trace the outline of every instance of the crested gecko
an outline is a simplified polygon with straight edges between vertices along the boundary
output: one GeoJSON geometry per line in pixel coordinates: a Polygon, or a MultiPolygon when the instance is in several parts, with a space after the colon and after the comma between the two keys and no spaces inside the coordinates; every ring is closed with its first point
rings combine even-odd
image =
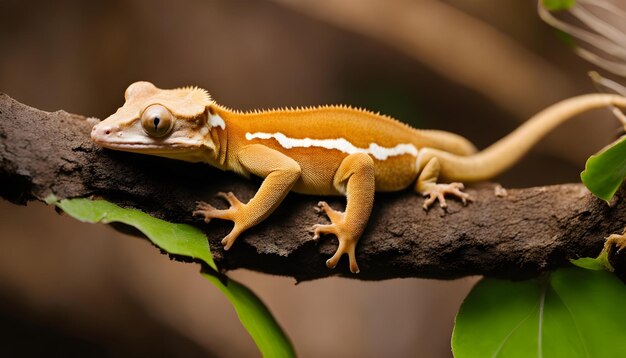
{"type": "Polygon", "coordinates": [[[366,226],[373,206],[375,191],[386,192],[403,190],[413,184],[416,191],[427,197],[422,205],[426,209],[437,200],[442,208],[446,206],[445,195],[452,195],[465,202],[470,199],[461,183],[490,179],[510,167],[547,133],[561,123],[579,113],[595,108],[610,106],[626,108],[626,98],[608,94],[589,94],[562,101],[537,114],[506,137],[480,152],[466,139],[458,135],[438,130],[417,130],[390,117],[343,105],[241,112],[217,104],[205,90],[195,87],[160,89],[144,81],[131,84],[125,92],[125,103],[113,114],[93,127],[91,134],[93,141],[106,148],[154,155],[192,162],[204,162],[222,170],[229,170],[245,177],[255,175],[264,178],[256,194],[245,204],[232,193],[217,193],[231,205],[228,209],[217,209],[205,202],[198,202],[193,215],[202,217],[207,224],[212,218],[234,221],[232,231],[221,241],[227,251],[243,232],[266,218],[278,207],[289,191],[314,195],[346,195],[347,201],[345,212],[335,210],[322,200],[317,208],[328,216],[331,224],[317,224],[312,229],[315,241],[325,234],[335,235],[339,242],[337,251],[326,263],[329,268],[334,268],[343,254],[348,254],[350,272],[359,273],[355,253],[356,245],[366,226]]]}

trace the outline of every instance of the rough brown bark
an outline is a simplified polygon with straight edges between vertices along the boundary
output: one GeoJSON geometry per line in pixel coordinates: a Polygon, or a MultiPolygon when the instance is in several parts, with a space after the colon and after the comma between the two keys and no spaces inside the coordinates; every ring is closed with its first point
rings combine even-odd
{"type": "MultiPolygon", "coordinates": [[[[605,236],[622,230],[626,223],[623,213],[626,203],[619,199],[612,208],[594,197],[578,184],[572,184],[512,190],[505,196],[496,196],[493,184],[467,189],[476,200],[465,207],[452,199],[446,212],[437,207],[426,212],[420,208],[424,200],[410,191],[378,195],[368,227],[360,242],[357,255],[361,271],[358,275],[349,274],[345,260],[334,270],[327,269],[324,262],[336,249],[336,240],[330,236],[314,243],[308,229],[314,224],[328,221],[312,209],[321,198],[290,194],[280,208],[263,223],[245,233],[227,254],[221,249],[220,240],[230,229],[231,223],[215,221],[207,225],[192,218],[191,213],[197,199],[224,205],[213,197],[217,191],[234,191],[243,201],[252,197],[260,181],[248,181],[201,164],[193,164],[142,155],[104,150],[91,143],[89,135],[93,122],[84,117],[61,111],[50,113],[28,107],[4,95],[0,95],[0,195],[19,205],[31,200],[41,200],[52,193],[61,198],[94,196],[102,197],[122,205],[135,207],[166,220],[192,223],[207,233],[216,262],[225,270],[243,268],[307,280],[336,275],[366,280],[406,277],[452,278],[480,274],[496,277],[525,278],[568,264],[568,259],[596,255],[601,248],[605,236]]],[[[333,207],[340,208],[344,205],[342,198],[326,198],[333,207]]]]}

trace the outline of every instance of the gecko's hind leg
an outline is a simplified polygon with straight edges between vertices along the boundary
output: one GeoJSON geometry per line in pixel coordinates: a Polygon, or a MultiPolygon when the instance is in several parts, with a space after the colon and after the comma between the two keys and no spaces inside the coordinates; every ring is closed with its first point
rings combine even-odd
{"type": "Polygon", "coordinates": [[[334,234],[338,239],[339,243],[337,251],[326,263],[329,268],[335,268],[343,254],[348,254],[351,273],[358,273],[359,269],[356,259],[355,252],[357,243],[367,224],[373,205],[375,187],[374,162],[369,155],[362,153],[349,155],[343,160],[334,177],[334,184],[336,188],[346,192],[347,199],[346,212],[340,212],[333,209],[324,202],[319,203],[320,210],[325,212],[332,224],[318,225],[313,226],[314,239],[318,239],[323,234],[334,234]]]}
{"type": "Polygon", "coordinates": [[[469,194],[462,192],[464,186],[461,182],[456,182],[444,184],[436,182],[439,176],[440,168],[439,160],[435,157],[432,157],[421,171],[416,183],[415,190],[423,195],[428,197],[424,202],[423,207],[426,211],[437,199],[442,208],[448,207],[444,196],[447,194],[455,196],[462,200],[463,204],[466,204],[468,200],[472,200],[469,194]]]}

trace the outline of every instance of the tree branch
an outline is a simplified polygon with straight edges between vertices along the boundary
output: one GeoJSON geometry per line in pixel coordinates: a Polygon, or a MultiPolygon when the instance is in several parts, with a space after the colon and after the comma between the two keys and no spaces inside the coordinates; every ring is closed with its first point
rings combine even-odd
{"type": "MultiPolygon", "coordinates": [[[[327,269],[324,262],[336,250],[336,239],[328,236],[316,244],[308,230],[312,225],[328,220],[313,210],[320,197],[290,194],[280,208],[263,223],[245,233],[227,254],[221,249],[220,241],[230,230],[232,223],[216,221],[206,225],[191,217],[196,201],[203,200],[222,205],[214,196],[219,191],[234,191],[243,201],[251,198],[259,184],[258,180],[248,181],[202,164],[194,164],[154,157],[100,149],[90,141],[89,134],[94,121],[62,111],[50,113],[30,108],[0,93],[0,196],[20,205],[34,199],[41,200],[51,193],[61,198],[94,196],[101,197],[122,205],[135,207],[163,219],[194,224],[207,233],[215,260],[225,270],[241,268],[294,277],[299,281],[337,275],[366,280],[406,277],[452,278],[480,274],[496,277],[525,278],[568,264],[568,259],[599,254],[605,236],[622,230],[626,223],[623,214],[626,202],[618,199],[612,208],[591,195],[579,183],[513,190],[497,197],[494,185],[484,185],[467,189],[475,200],[466,207],[452,199],[446,212],[436,207],[427,212],[421,209],[423,199],[410,191],[377,195],[374,210],[356,254],[362,272],[357,275],[349,274],[346,259],[334,270],[327,269]]],[[[343,208],[344,198],[327,198],[334,208],[343,208]]]]}

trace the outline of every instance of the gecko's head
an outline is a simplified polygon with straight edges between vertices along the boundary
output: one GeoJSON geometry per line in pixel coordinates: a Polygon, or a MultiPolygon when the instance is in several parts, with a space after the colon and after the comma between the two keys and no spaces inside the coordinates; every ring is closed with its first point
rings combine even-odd
{"type": "Polygon", "coordinates": [[[106,148],[171,157],[183,157],[190,153],[201,151],[203,147],[211,147],[213,143],[209,133],[212,127],[208,123],[207,107],[213,102],[207,92],[197,87],[188,87],[169,90],[163,90],[156,87],[151,82],[135,82],[128,87],[125,93],[125,103],[113,114],[92,128],[91,137],[94,142],[106,148]]]}

